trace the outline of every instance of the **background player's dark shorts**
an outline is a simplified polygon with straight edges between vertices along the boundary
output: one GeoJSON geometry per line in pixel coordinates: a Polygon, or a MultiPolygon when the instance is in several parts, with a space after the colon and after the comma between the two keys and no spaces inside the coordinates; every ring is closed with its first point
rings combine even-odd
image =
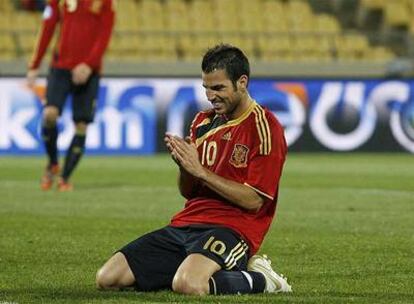
{"type": "Polygon", "coordinates": [[[230,270],[245,270],[247,266],[248,256],[248,246],[236,233],[227,228],[215,226],[197,226],[175,227],[168,226],[158,230],[147,234],[128,244],[120,250],[125,256],[136,280],[136,286],[137,290],[148,291],[163,289],[170,289],[172,285],[172,281],[178,267],[187,256],[192,253],[200,253],[217,262],[223,269],[230,270]]]}
{"type": "Polygon", "coordinates": [[[51,105],[56,106],[59,110],[59,114],[61,114],[66,100],[70,93],[72,96],[72,102],[73,120],[76,122],[82,121],[88,123],[93,121],[96,105],[96,99],[99,87],[99,75],[95,71],[84,85],[74,85],[72,82],[72,78],[71,71],[65,69],[51,68],[49,72],[47,84],[46,98],[47,102],[46,105],[51,105]]]}

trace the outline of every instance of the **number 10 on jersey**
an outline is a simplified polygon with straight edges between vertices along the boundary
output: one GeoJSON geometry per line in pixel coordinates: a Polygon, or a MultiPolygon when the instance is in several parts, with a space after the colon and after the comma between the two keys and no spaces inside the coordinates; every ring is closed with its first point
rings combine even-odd
{"type": "Polygon", "coordinates": [[[207,164],[207,166],[212,166],[215,162],[217,154],[217,143],[214,141],[209,142],[205,141],[203,142],[202,151],[201,164],[203,165],[207,164]]]}

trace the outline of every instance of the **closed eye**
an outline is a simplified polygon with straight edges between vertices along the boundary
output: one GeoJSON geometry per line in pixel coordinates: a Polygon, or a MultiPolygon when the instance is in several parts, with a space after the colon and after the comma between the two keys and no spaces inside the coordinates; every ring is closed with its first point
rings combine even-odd
{"type": "Polygon", "coordinates": [[[203,86],[205,89],[209,89],[215,91],[220,91],[224,89],[225,88],[227,87],[224,85],[216,85],[209,87],[203,84],[203,86]]]}

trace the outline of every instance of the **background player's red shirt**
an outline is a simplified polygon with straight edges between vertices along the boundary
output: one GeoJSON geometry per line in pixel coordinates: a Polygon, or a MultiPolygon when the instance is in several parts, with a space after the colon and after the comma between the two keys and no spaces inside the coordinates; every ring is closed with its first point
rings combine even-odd
{"type": "Polygon", "coordinates": [[[31,61],[29,65],[30,70],[38,68],[45,53],[58,23],[60,23],[60,32],[53,56],[52,62],[52,66],[57,68],[70,69],[80,63],[87,63],[94,71],[100,71],[103,55],[109,42],[114,22],[113,0],[49,0],[43,15],[43,23],[39,38],[31,61]]]}
{"type": "Polygon", "coordinates": [[[252,255],[257,252],[269,228],[275,213],[278,193],[278,185],[287,151],[283,129],[273,114],[256,103],[252,103],[248,110],[238,119],[228,121],[222,116],[215,115],[214,111],[201,112],[197,114],[191,127],[191,138],[196,144],[200,160],[204,167],[223,177],[249,186],[265,198],[265,202],[258,212],[250,212],[229,202],[205,186],[200,186],[195,196],[187,201],[183,210],[174,216],[171,222],[171,226],[182,226],[192,224],[215,224],[228,227],[239,233],[250,244],[250,254],[252,255]]]}

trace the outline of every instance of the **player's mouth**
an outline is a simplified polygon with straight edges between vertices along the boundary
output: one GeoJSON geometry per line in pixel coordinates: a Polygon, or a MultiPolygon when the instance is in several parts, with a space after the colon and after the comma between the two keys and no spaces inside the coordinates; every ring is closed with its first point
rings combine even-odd
{"type": "Polygon", "coordinates": [[[212,102],[212,105],[215,111],[225,110],[224,109],[224,104],[223,102],[219,102],[215,101],[216,102],[212,102]]]}

